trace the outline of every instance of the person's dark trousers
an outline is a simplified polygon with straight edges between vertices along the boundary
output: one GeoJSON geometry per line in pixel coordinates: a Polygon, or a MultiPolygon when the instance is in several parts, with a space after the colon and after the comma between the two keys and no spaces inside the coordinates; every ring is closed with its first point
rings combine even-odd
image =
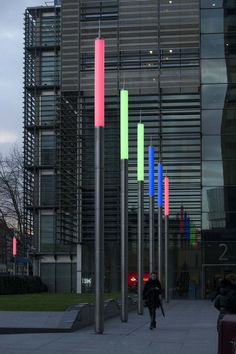
{"type": "Polygon", "coordinates": [[[149,312],[151,321],[150,328],[153,327],[151,328],[156,328],[156,308],[149,307],[149,312]]]}

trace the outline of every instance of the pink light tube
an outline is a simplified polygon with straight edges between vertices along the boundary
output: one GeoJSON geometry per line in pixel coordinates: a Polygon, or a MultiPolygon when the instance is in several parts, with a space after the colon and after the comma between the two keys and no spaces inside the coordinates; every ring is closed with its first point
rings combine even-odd
{"type": "Polygon", "coordinates": [[[164,214],[165,216],[169,216],[169,178],[166,176],[165,175],[164,182],[164,192],[165,196],[164,205],[164,214]]]}
{"type": "Polygon", "coordinates": [[[105,63],[104,56],[105,43],[104,39],[97,38],[95,41],[95,85],[94,89],[95,93],[95,105],[94,109],[95,119],[95,127],[104,127],[104,84],[104,61],[105,63]]]}
{"type": "Polygon", "coordinates": [[[13,237],[13,256],[15,257],[17,253],[17,242],[16,237],[13,237]]]}

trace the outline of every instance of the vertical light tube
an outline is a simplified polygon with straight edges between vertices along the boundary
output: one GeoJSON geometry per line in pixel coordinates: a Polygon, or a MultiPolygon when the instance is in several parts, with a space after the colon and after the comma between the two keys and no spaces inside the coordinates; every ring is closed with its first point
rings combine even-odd
{"type": "Polygon", "coordinates": [[[150,197],[154,197],[154,164],[154,158],[155,150],[153,146],[149,146],[148,150],[149,154],[149,195],[150,197]]]}
{"type": "Polygon", "coordinates": [[[160,282],[162,283],[162,214],[163,196],[163,169],[162,164],[160,161],[158,164],[158,274],[160,282]]]}
{"type": "Polygon", "coordinates": [[[104,55],[105,43],[104,39],[98,38],[95,41],[95,79],[94,94],[95,98],[94,107],[95,141],[95,332],[98,334],[102,334],[104,330],[104,84],[104,55]]]}
{"type": "Polygon", "coordinates": [[[128,152],[129,154],[128,147],[128,90],[121,90],[120,93],[120,158],[123,159],[128,159],[128,152]]]}
{"type": "Polygon", "coordinates": [[[104,70],[105,64],[105,43],[104,39],[98,38],[95,41],[95,93],[94,91],[95,97],[94,113],[95,117],[95,127],[104,127],[105,122],[104,113],[104,105],[105,83],[105,74],[104,76],[105,68],[104,70]]]}
{"type": "Polygon", "coordinates": [[[149,151],[149,272],[151,273],[155,271],[155,267],[154,260],[155,262],[154,251],[155,247],[154,246],[154,196],[155,192],[154,187],[154,157],[155,151],[153,146],[149,146],[148,153],[149,151]]]}
{"type": "Polygon", "coordinates": [[[127,322],[128,318],[128,90],[121,90],[120,95],[120,146],[121,168],[121,322],[127,322]]]}
{"type": "Polygon", "coordinates": [[[17,247],[17,240],[15,236],[14,236],[12,240],[12,254],[14,258],[13,261],[13,273],[15,276],[16,272],[16,263],[17,247]]]}
{"type": "Polygon", "coordinates": [[[169,178],[166,176],[165,175],[164,182],[164,205],[165,225],[165,301],[168,302],[169,302],[169,271],[168,267],[169,245],[168,229],[169,209],[169,178]]]}
{"type": "Polygon", "coordinates": [[[137,180],[143,182],[144,180],[144,125],[143,123],[139,123],[138,126],[138,164],[138,171],[137,180]]]}
{"type": "Polygon", "coordinates": [[[164,196],[165,194],[164,201],[164,214],[165,216],[169,216],[169,177],[165,176],[164,181],[164,196]]]}
{"type": "Polygon", "coordinates": [[[158,165],[158,208],[162,208],[163,204],[163,168],[162,163],[159,162],[158,165]]]}
{"type": "Polygon", "coordinates": [[[17,240],[15,236],[13,238],[13,243],[12,248],[13,246],[12,251],[13,257],[16,257],[17,253],[17,240]]]}
{"type": "Polygon", "coordinates": [[[144,273],[143,266],[143,195],[144,173],[144,124],[140,123],[138,125],[138,154],[137,158],[138,162],[137,170],[138,190],[138,314],[141,315],[143,314],[143,301],[142,297],[143,285],[143,271],[144,273]]]}

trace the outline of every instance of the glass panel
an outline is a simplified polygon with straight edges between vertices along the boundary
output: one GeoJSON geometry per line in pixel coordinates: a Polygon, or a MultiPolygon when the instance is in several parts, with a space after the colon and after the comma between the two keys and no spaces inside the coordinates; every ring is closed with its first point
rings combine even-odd
{"type": "Polygon", "coordinates": [[[209,212],[203,212],[202,215],[202,229],[218,229],[220,228],[224,230],[224,228],[235,228],[236,226],[236,212],[225,212],[217,213],[213,212],[207,213],[209,212]]]}
{"type": "Polygon", "coordinates": [[[201,32],[204,33],[223,33],[224,31],[224,10],[222,9],[218,9],[214,10],[201,10],[201,32]]]}
{"type": "Polygon", "coordinates": [[[48,291],[53,292],[55,292],[55,263],[40,263],[40,276],[43,282],[47,285],[48,289],[48,291]]]}
{"type": "Polygon", "coordinates": [[[55,230],[54,215],[41,215],[40,218],[40,250],[43,251],[52,251],[54,248],[54,236],[55,230]]]}
{"type": "Polygon", "coordinates": [[[219,219],[224,217],[225,208],[224,203],[224,188],[222,187],[204,187],[202,190],[202,211],[205,212],[213,213],[218,214],[219,219]]]}
{"type": "Polygon", "coordinates": [[[227,83],[227,75],[226,64],[225,59],[213,59],[209,60],[202,60],[202,68],[201,72],[202,78],[202,83],[227,83]]]}
{"type": "MultiPolygon", "coordinates": [[[[203,110],[202,113],[202,134],[205,135],[216,134],[220,134],[221,132],[221,128],[223,111],[219,109],[220,110],[203,110]]],[[[228,112],[234,112],[232,111],[225,111],[228,112]]]]}
{"type": "Polygon", "coordinates": [[[231,56],[236,56],[236,34],[232,33],[225,33],[225,55],[228,56],[233,57],[231,56]]]}
{"type": "Polygon", "coordinates": [[[55,176],[53,175],[42,175],[41,178],[41,206],[54,206],[55,202],[55,176]]]}
{"type": "Polygon", "coordinates": [[[59,76],[59,70],[58,57],[55,56],[55,55],[52,55],[48,56],[42,56],[41,63],[41,84],[44,85],[56,85],[58,84],[59,76]]]}
{"type": "MultiPolygon", "coordinates": [[[[72,290],[72,264],[70,263],[56,263],[56,288],[57,292],[66,293],[70,293],[72,290]]],[[[74,276],[76,275],[74,274],[73,274],[74,276]]]]}
{"type": "Polygon", "coordinates": [[[236,114],[235,110],[203,110],[202,113],[202,134],[205,135],[215,135],[219,134],[226,135],[236,135],[236,114]]]}
{"type": "Polygon", "coordinates": [[[55,122],[56,114],[56,96],[54,95],[42,95],[41,98],[41,124],[44,125],[48,125],[53,124],[54,120],[55,122]]]}
{"type": "Polygon", "coordinates": [[[235,83],[236,81],[236,62],[235,58],[229,58],[226,60],[228,75],[228,81],[231,83],[235,83]]]}
{"type": "Polygon", "coordinates": [[[222,7],[223,7],[223,0],[201,0],[201,8],[214,8],[212,9],[219,7],[217,8],[222,7]]]}
{"type": "Polygon", "coordinates": [[[60,36],[59,35],[60,28],[59,27],[59,20],[57,17],[53,16],[51,17],[44,17],[40,20],[42,21],[41,26],[41,44],[44,46],[55,46],[56,44],[60,44],[58,40],[60,36]]]}
{"type": "Polygon", "coordinates": [[[201,57],[204,58],[224,58],[225,56],[225,48],[224,35],[222,34],[212,34],[208,35],[202,35],[201,38],[201,57]]]}
{"type": "MultiPolygon", "coordinates": [[[[222,135],[221,141],[222,149],[222,158],[226,160],[227,159],[235,159],[236,157],[236,137],[233,135],[227,135],[229,136],[222,135]]],[[[236,185],[236,182],[235,183],[236,185]]]]}
{"type": "Polygon", "coordinates": [[[205,186],[224,186],[223,170],[223,166],[222,162],[214,161],[206,161],[208,162],[203,161],[202,164],[202,185],[205,186]]]}
{"type": "Polygon", "coordinates": [[[55,152],[56,142],[55,135],[42,135],[41,138],[41,165],[53,165],[55,162],[55,152]]]}
{"type": "Polygon", "coordinates": [[[217,135],[219,136],[203,136],[202,141],[202,159],[205,160],[220,160],[222,159],[221,146],[221,136],[217,135]]]}
{"type": "Polygon", "coordinates": [[[202,190],[202,211],[205,212],[236,212],[236,186],[226,186],[224,187],[204,187],[202,190]]]}
{"type": "Polygon", "coordinates": [[[224,32],[236,32],[236,17],[235,8],[231,8],[233,9],[225,9],[224,12],[224,32]]]}
{"type": "Polygon", "coordinates": [[[225,98],[227,90],[227,85],[203,85],[202,88],[202,108],[209,109],[217,109],[215,108],[223,109],[225,101],[225,98]]]}

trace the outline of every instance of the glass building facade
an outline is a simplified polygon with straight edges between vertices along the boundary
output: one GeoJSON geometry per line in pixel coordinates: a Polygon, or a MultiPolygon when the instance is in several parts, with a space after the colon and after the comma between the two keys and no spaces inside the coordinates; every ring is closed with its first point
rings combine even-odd
{"type": "Polygon", "coordinates": [[[201,83],[202,107],[202,224],[203,256],[204,254],[203,273],[205,286],[204,295],[208,295],[217,277],[221,278],[226,272],[236,272],[235,262],[236,258],[235,227],[236,174],[235,155],[236,150],[235,91],[235,65],[236,1],[202,1],[201,6],[201,83]]]}
{"type": "MultiPolygon", "coordinates": [[[[162,160],[164,171],[170,178],[169,252],[170,297],[198,298],[209,294],[218,278],[227,271],[233,271],[236,263],[234,248],[234,194],[236,167],[234,163],[234,110],[234,42],[236,1],[162,0],[83,0],[63,0],[50,7],[27,8],[25,18],[25,115],[24,119],[25,179],[25,233],[33,235],[35,268],[52,291],[76,291],[76,273],[84,291],[92,291],[94,284],[94,103],[94,41],[98,34],[99,22],[102,36],[106,40],[105,159],[105,193],[104,198],[105,212],[105,291],[116,291],[120,289],[120,183],[119,90],[125,87],[129,92],[129,188],[128,202],[129,224],[129,273],[137,272],[137,142],[136,131],[140,116],[145,126],[144,239],[144,251],[145,271],[148,271],[149,247],[148,147],[151,141],[155,148],[156,167],[155,176],[157,182],[157,162],[162,160]],[[79,279],[78,269],[83,270],[79,279]]],[[[155,253],[157,258],[158,209],[156,197],[155,218],[155,253]]]]}

